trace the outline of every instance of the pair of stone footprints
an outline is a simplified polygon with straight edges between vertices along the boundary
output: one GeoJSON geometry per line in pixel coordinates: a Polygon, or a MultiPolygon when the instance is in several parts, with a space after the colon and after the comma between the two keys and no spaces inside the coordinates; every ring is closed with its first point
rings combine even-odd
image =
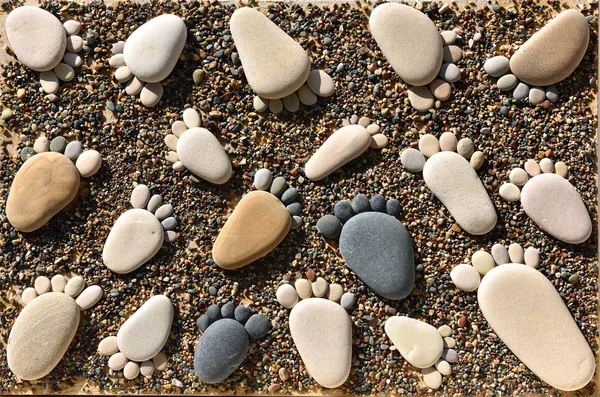
{"type": "MultiPolygon", "coordinates": [[[[474,152],[473,142],[468,138],[463,138],[459,142],[452,132],[444,132],[439,139],[429,133],[421,137],[418,144],[419,150],[411,148],[405,149],[401,155],[401,162],[406,170],[414,173],[422,171],[425,183],[435,196],[442,202],[459,225],[470,234],[481,235],[488,233],[495,227],[497,220],[495,208],[475,170],[479,169],[485,160],[482,152],[474,152]]],[[[511,170],[509,178],[511,182],[501,186],[499,192],[501,197],[510,202],[520,200],[524,211],[543,231],[562,241],[572,244],[584,243],[590,237],[592,230],[592,222],[586,207],[575,187],[566,178],[568,173],[566,165],[562,162],[557,162],[555,167],[551,159],[545,158],[539,164],[534,160],[527,160],[524,169],[518,168],[511,170]]]]}

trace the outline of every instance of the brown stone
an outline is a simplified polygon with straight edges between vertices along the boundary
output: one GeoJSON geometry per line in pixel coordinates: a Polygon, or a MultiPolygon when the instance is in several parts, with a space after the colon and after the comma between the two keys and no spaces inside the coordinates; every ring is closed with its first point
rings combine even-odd
{"type": "Polygon", "coordinates": [[[510,68],[513,74],[520,80],[530,85],[537,86],[547,86],[557,83],[570,75],[577,67],[585,54],[589,40],[589,29],[588,22],[582,14],[575,10],[569,10],[561,13],[535,34],[511,57],[510,68]]]}
{"type": "Polygon", "coordinates": [[[286,208],[276,196],[263,191],[255,191],[247,194],[239,203],[219,234],[213,247],[213,258],[217,265],[225,269],[231,270],[243,267],[264,256],[276,247],[288,233],[291,225],[291,218],[286,208]]]}
{"type": "Polygon", "coordinates": [[[25,162],[15,176],[6,204],[6,213],[10,223],[18,230],[24,232],[30,232],[38,229],[44,225],[56,214],[66,207],[76,196],[80,183],[80,174],[72,161],[62,154],[55,152],[45,152],[34,156],[25,162]]]}

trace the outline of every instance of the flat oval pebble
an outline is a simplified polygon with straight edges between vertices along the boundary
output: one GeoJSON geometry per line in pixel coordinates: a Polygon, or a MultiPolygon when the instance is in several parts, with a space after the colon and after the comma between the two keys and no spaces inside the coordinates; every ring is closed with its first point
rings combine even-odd
{"type": "Polygon", "coordinates": [[[347,266],[370,288],[376,293],[387,299],[396,300],[401,300],[410,294],[414,286],[415,278],[415,268],[412,244],[412,240],[405,226],[397,219],[384,213],[374,212],[364,212],[353,217],[345,223],[340,236],[339,248],[347,266]]]}
{"type": "Polygon", "coordinates": [[[524,43],[512,56],[510,60],[510,68],[513,74],[520,80],[528,84],[538,86],[547,86],[560,82],[571,74],[577,67],[583,58],[587,49],[589,40],[589,24],[583,15],[578,10],[567,10],[560,13],[524,43]]]}
{"type": "Polygon", "coordinates": [[[443,47],[443,61],[446,62],[451,63],[455,63],[459,62],[462,58],[462,52],[461,48],[455,45],[449,45],[443,47]]]}
{"type": "Polygon", "coordinates": [[[44,71],[40,73],[40,83],[45,93],[50,94],[56,93],[58,91],[59,85],[58,77],[56,75],[53,71],[44,71]]]}
{"type": "Polygon", "coordinates": [[[440,79],[435,79],[430,83],[429,87],[433,96],[437,99],[441,101],[445,101],[449,99],[451,94],[451,88],[450,84],[440,79]]]}
{"type": "Polygon", "coordinates": [[[182,117],[185,124],[188,128],[199,127],[201,123],[200,115],[199,114],[196,110],[192,108],[187,108],[189,109],[184,110],[182,117]]]}
{"type": "Polygon", "coordinates": [[[356,158],[366,151],[370,147],[371,141],[371,136],[367,130],[363,127],[358,125],[349,125],[339,129],[333,133],[313,155],[305,165],[305,174],[310,180],[317,181],[323,179],[347,163],[356,158]]]}
{"type": "Polygon", "coordinates": [[[312,106],[312,105],[316,104],[318,99],[315,93],[305,84],[301,86],[297,92],[300,102],[308,106],[312,106]]]}
{"type": "Polygon", "coordinates": [[[313,288],[311,283],[309,280],[305,279],[297,279],[294,285],[297,293],[301,300],[302,299],[306,299],[311,297],[313,292],[313,288]]]}
{"type": "Polygon", "coordinates": [[[510,63],[509,59],[503,56],[496,56],[486,60],[483,67],[486,73],[492,77],[500,77],[507,73],[510,69],[510,63]]]}
{"type": "Polygon", "coordinates": [[[434,99],[433,95],[427,86],[410,86],[408,92],[408,98],[412,107],[416,110],[421,112],[425,112],[434,107],[434,99]]]}
{"type": "Polygon", "coordinates": [[[80,183],[80,175],[72,161],[62,154],[54,152],[46,152],[35,155],[24,163],[16,174],[11,186],[6,205],[6,215],[10,223],[18,230],[24,232],[30,232],[38,229],[47,223],[57,213],[67,206],[76,196],[80,183]]]}
{"type": "Polygon", "coordinates": [[[259,170],[255,173],[254,180],[254,185],[258,190],[262,190],[264,191],[268,190],[273,180],[272,174],[270,170],[264,168],[259,170]]]}
{"type": "Polygon", "coordinates": [[[439,73],[439,77],[444,80],[450,83],[458,82],[461,78],[461,74],[459,68],[455,64],[451,63],[444,63],[441,67],[439,73]]]}
{"type": "Polygon", "coordinates": [[[161,223],[151,212],[141,209],[136,208],[127,211],[120,216],[112,227],[103,248],[102,257],[104,264],[112,271],[121,274],[129,273],[137,269],[154,256],[160,249],[162,245],[164,237],[163,229],[161,223]]]}
{"type": "Polygon", "coordinates": [[[126,356],[123,353],[117,352],[110,357],[108,361],[108,367],[114,371],[118,371],[124,368],[128,361],[126,356]]]}
{"type": "Polygon", "coordinates": [[[478,303],[485,318],[496,334],[517,357],[532,371],[545,382],[558,390],[570,391],[582,388],[592,379],[595,369],[595,361],[593,353],[559,294],[551,283],[543,274],[531,267],[517,264],[507,264],[493,269],[482,280],[478,293],[478,303]]]}
{"type": "Polygon", "coordinates": [[[129,361],[125,366],[123,369],[123,376],[127,379],[131,380],[136,378],[139,374],[140,370],[139,364],[135,362],[131,361],[129,361]]]}
{"type": "Polygon", "coordinates": [[[521,193],[519,187],[512,183],[504,183],[499,189],[499,193],[501,197],[505,200],[509,202],[513,202],[519,200],[521,196],[521,193]]]}
{"type": "Polygon", "coordinates": [[[536,248],[532,247],[528,247],[524,252],[524,260],[525,264],[534,268],[538,267],[540,261],[539,252],[536,248]]]}
{"type": "Polygon", "coordinates": [[[261,12],[252,8],[244,7],[236,10],[231,16],[229,25],[233,39],[241,61],[247,81],[255,93],[266,99],[276,99],[285,97],[296,91],[307,81],[310,71],[310,59],[300,44],[289,36],[261,12]]]}
{"type": "Polygon", "coordinates": [[[85,287],[85,283],[84,279],[80,276],[75,276],[71,278],[70,278],[65,286],[64,293],[74,298],[78,296],[84,289],[85,287]]]}
{"type": "Polygon", "coordinates": [[[66,294],[58,292],[52,292],[39,296],[31,301],[21,312],[11,328],[6,349],[8,367],[19,378],[25,380],[34,380],[42,378],[52,371],[62,358],[76,333],[79,323],[80,311],[74,300],[66,294]]]}
{"type": "Polygon", "coordinates": [[[350,373],[352,358],[352,324],[350,318],[342,306],[330,300],[317,298],[310,298],[301,301],[294,307],[289,316],[289,326],[292,337],[303,363],[310,374],[321,386],[328,388],[335,388],[341,386],[347,379],[350,373]]]}
{"type": "Polygon", "coordinates": [[[460,264],[454,267],[450,273],[451,278],[453,283],[460,289],[468,292],[476,290],[478,288],[481,279],[478,270],[473,266],[466,264],[460,264]]]}
{"type": "Polygon", "coordinates": [[[494,244],[491,249],[491,253],[493,258],[498,265],[502,265],[510,262],[510,259],[509,254],[507,249],[504,245],[500,244],[494,244]]]}
{"type": "Polygon", "coordinates": [[[431,366],[430,368],[423,369],[422,373],[423,377],[423,381],[426,386],[434,390],[438,389],[442,383],[442,376],[440,372],[431,366]]]}
{"type": "Polygon", "coordinates": [[[151,376],[154,372],[154,365],[152,361],[150,360],[146,360],[140,364],[140,374],[143,376],[151,376]]]}
{"type": "Polygon", "coordinates": [[[79,33],[81,28],[81,24],[78,22],[74,20],[68,20],[63,23],[63,26],[65,30],[68,35],[75,35],[79,33]]]}
{"type": "Polygon", "coordinates": [[[401,162],[404,167],[410,172],[418,172],[422,171],[426,160],[422,152],[418,150],[411,148],[407,148],[402,152],[401,157],[401,162]]]}
{"type": "Polygon", "coordinates": [[[225,379],[234,372],[244,359],[248,353],[249,343],[248,333],[242,324],[235,320],[227,318],[212,323],[205,331],[200,338],[194,354],[194,369],[199,379],[204,382],[210,384],[217,383],[225,379]]]}
{"type": "Polygon", "coordinates": [[[520,82],[519,82],[513,92],[513,98],[520,100],[528,98],[529,96],[530,87],[524,83],[520,82]]]}
{"type": "Polygon", "coordinates": [[[386,3],[377,6],[371,13],[369,21],[369,26],[373,36],[385,57],[402,80],[413,86],[423,86],[433,81],[439,72],[443,57],[442,40],[437,28],[433,22],[423,13],[410,6],[396,3],[386,3]]]}
{"type": "Polygon", "coordinates": [[[387,335],[405,359],[412,365],[418,368],[427,368],[433,366],[441,357],[443,350],[443,341],[442,337],[436,328],[427,323],[405,316],[394,316],[387,319],[384,329],[387,335]]]}
{"type": "Polygon", "coordinates": [[[60,63],[53,69],[58,78],[63,81],[68,81],[66,82],[73,80],[75,73],[73,67],[65,63],[60,63]]]}
{"type": "Polygon", "coordinates": [[[298,97],[296,93],[293,93],[281,99],[286,110],[290,112],[295,112],[299,110],[300,103],[298,97]]]}
{"type": "Polygon", "coordinates": [[[68,143],[65,149],[64,155],[70,159],[75,160],[79,157],[83,150],[82,147],[81,143],[78,141],[73,141],[68,143]]]}
{"type": "Polygon", "coordinates": [[[182,19],[176,15],[165,14],[154,18],[145,23],[134,31],[125,42],[123,53],[127,66],[139,80],[151,83],[156,83],[162,81],[171,73],[177,62],[185,44],[187,36],[187,29],[182,19]]]}
{"type": "Polygon", "coordinates": [[[495,208],[477,174],[466,159],[455,152],[445,151],[437,153],[426,162],[423,171],[423,176],[426,184],[439,200],[443,203],[459,225],[467,232],[474,235],[482,235],[487,233],[495,227],[497,219],[495,208]]]}
{"type": "Polygon", "coordinates": [[[563,177],[553,173],[544,173],[533,178],[525,184],[521,192],[521,203],[526,214],[544,231],[562,241],[573,244],[578,244],[587,240],[592,232],[592,223],[587,209],[575,187],[563,177]]]}
{"type": "Polygon", "coordinates": [[[159,102],[162,97],[164,88],[163,88],[162,84],[158,83],[148,83],[143,86],[140,92],[140,100],[142,104],[147,107],[151,107],[155,106],[159,102]]]}
{"type": "Polygon", "coordinates": [[[118,352],[118,348],[117,337],[115,336],[110,336],[105,338],[99,343],[98,348],[98,352],[103,355],[112,355],[118,352]]]}
{"type": "Polygon", "coordinates": [[[79,306],[81,310],[86,310],[90,308],[94,305],[101,299],[103,295],[103,291],[101,287],[97,285],[92,285],[84,290],[77,298],[76,301],[77,305],[79,306]]]}
{"type": "Polygon", "coordinates": [[[440,145],[438,139],[434,135],[430,134],[424,134],[419,140],[418,145],[419,149],[423,154],[424,156],[428,157],[432,156],[440,151],[440,145]]]}
{"type": "Polygon", "coordinates": [[[317,95],[324,97],[328,97],[332,95],[334,91],[335,85],[333,80],[328,74],[321,70],[312,70],[310,73],[306,83],[311,90],[317,95]]]}
{"type": "Polygon", "coordinates": [[[49,149],[49,140],[44,136],[37,138],[34,143],[33,148],[36,153],[40,153],[47,152],[49,149]]]}
{"type": "Polygon", "coordinates": [[[79,36],[75,35],[71,35],[66,37],[66,50],[70,52],[75,53],[80,52],[83,48],[83,39],[79,36]]]}
{"type": "Polygon", "coordinates": [[[131,203],[134,208],[145,208],[150,198],[151,193],[147,186],[143,184],[139,184],[133,189],[130,200],[131,203]]]}
{"type": "Polygon", "coordinates": [[[63,275],[56,275],[52,277],[51,282],[52,291],[55,292],[63,292],[65,288],[67,282],[63,275]]]}
{"type": "Polygon", "coordinates": [[[257,95],[253,97],[253,105],[254,109],[258,112],[263,112],[267,110],[269,106],[269,102],[268,100],[257,95]]]}
{"type": "Polygon", "coordinates": [[[516,77],[512,74],[506,74],[499,78],[497,82],[497,86],[500,91],[509,91],[516,87],[518,83],[518,81],[516,77]]]}
{"type": "Polygon", "coordinates": [[[291,225],[291,218],[286,208],[277,197],[267,192],[261,191],[254,191],[245,195],[237,205],[234,211],[221,230],[213,246],[213,259],[217,265],[225,269],[232,270],[242,267],[264,256],[276,247],[286,237],[291,225]]]}
{"type": "Polygon", "coordinates": [[[481,250],[474,253],[471,261],[474,268],[483,276],[493,268],[494,268],[495,264],[494,258],[486,251],[481,250]]]}
{"type": "Polygon", "coordinates": [[[95,150],[86,150],[78,156],[75,164],[78,170],[82,177],[90,177],[98,172],[102,164],[102,158],[99,152],[95,150]]]}
{"type": "Polygon", "coordinates": [[[202,128],[196,127],[187,130],[182,134],[177,143],[177,153],[182,164],[191,172],[201,178],[215,184],[222,184],[228,181],[232,174],[232,168],[230,159],[217,138],[208,130],[202,128]]]}
{"type": "Polygon", "coordinates": [[[15,9],[9,13],[6,19],[6,34],[12,50],[20,62],[29,68],[36,71],[48,71],[54,68],[61,60],[66,48],[66,34],[63,26],[53,14],[40,8],[32,6],[23,6],[15,9]]]}
{"type": "Polygon", "coordinates": [[[169,298],[163,295],[155,295],[149,299],[132,315],[123,324],[119,330],[117,336],[119,349],[128,359],[140,362],[151,359],[161,351],[168,338],[174,314],[173,306],[169,298]]]}

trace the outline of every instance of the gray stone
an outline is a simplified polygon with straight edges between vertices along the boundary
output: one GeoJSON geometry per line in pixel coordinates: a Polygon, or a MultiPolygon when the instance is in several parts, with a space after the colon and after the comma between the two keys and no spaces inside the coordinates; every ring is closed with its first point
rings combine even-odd
{"type": "Polygon", "coordinates": [[[266,336],[271,326],[270,321],[264,316],[260,314],[254,314],[249,318],[245,324],[245,328],[249,335],[252,340],[256,340],[262,338],[266,336]]]}
{"type": "Polygon", "coordinates": [[[521,82],[519,82],[513,92],[513,98],[517,99],[518,100],[522,100],[528,98],[529,94],[530,87],[526,84],[521,82]]]}
{"type": "Polygon", "coordinates": [[[398,200],[394,199],[389,199],[386,204],[386,208],[387,214],[396,217],[401,213],[403,208],[401,204],[398,200]]]}
{"type": "Polygon", "coordinates": [[[240,305],[235,309],[234,316],[236,321],[242,324],[245,324],[248,320],[254,313],[254,311],[250,308],[249,307],[244,305],[240,305]]]}
{"type": "Polygon", "coordinates": [[[225,379],[234,372],[244,359],[248,353],[249,339],[246,329],[238,322],[232,319],[225,318],[213,323],[201,336],[194,354],[194,370],[201,381],[211,384],[217,383],[225,379]]]}
{"type": "Polygon", "coordinates": [[[342,230],[342,226],[339,219],[332,215],[325,215],[319,219],[316,226],[318,231],[326,238],[333,239],[337,238],[342,230]]]}
{"type": "Polygon", "coordinates": [[[161,221],[172,215],[172,214],[174,210],[171,204],[164,204],[158,208],[155,213],[156,218],[161,221]]]}
{"type": "Polygon", "coordinates": [[[162,205],[163,201],[162,197],[160,195],[156,194],[149,199],[147,208],[148,210],[149,211],[153,213],[162,205]]]}
{"type": "Polygon", "coordinates": [[[170,230],[174,229],[177,225],[178,223],[176,219],[172,216],[170,216],[162,221],[161,223],[164,229],[166,230],[170,230]]]}
{"type": "Polygon", "coordinates": [[[371,209],[374,211],[379,212],[386,213],[386,211],[387,203],[385,199],[382,195],[377,194],[373,196],[372,196],[370,200],[369,199],[371,209]]]}
{"type": "Polygon", "coordinates": [[[271,171],[267,169],[263,168],[258,170],[255,174],[254,179],[254,185],[258,190],[262,190],[264,191],[268,190],[271,185],[273,178],[271,171]]]}
{"type": "Polygon", "coordinates": [[[555,85],[551,85],[546,88],[546,98],[551,102],[555,102],[558,100],[559,94],[557,87],[555,85]]]}
{"type": "Polygon", "coordinates": [[[77,159],[82,152],[82,146],[80,142],[78,141],[72,141],[67,144],[64,153],[69,159],[73,160],[77,159]]]}
{"type": "Polygon", "coordinates": [[[53,138],[50,144],[50,150],[53,152],[57,152],[62,153],[64,152],[67,145],[67,142],[65,138],[61,136],[60,136],[53,138]]]}
{"type": "Polygon", "coordinates": [[[208,327],[209,327],[211,323],[210,319],[207,314],[203,314],[197,319],[197,323],[196,323],[198,328],[201,332],[205,332],[208,327]]]}
{"type": "Polygon", "coordinates": [[[355,215],[354,210],[353,212],[352,206],[349,201],[344,200],[340,200],[335,204],[334,209],[335,216],[342,222],[347,222],[351,217],[355,215]]]}
{"type": "Polygon", "coordinates": [[[282,195],[287,189],[288,185],[284,177],[278,177],[273,180],[270,190],[272,194],[278,197],[282,195]]]}
{"type": "Polygon", "coordinates": [[[391,300],[401,300],[410,294],[414,286],[415,278],[415,268],[411,236],[403,224],[392,216],[376,212],[366,212],[355,216],[345,223],[340,236],[339,247],[347,266],[370,288],[376,293],[391,300]]]}
{"type": "Polygon", "coordinates": [[[228,302],[221,307],[221,314],[222,318],[229,318],[234,319],[235,317],[235,306],[232,302],[228,302]]]}
{"type": "Polygon", "coordinates": [[[341,298],[340,303],[343,308],[347,310],[351,308],[355,301],[355,295],[349,292],[347,292],[343,294],[341,298]]]}
{"type": "Polygon", "coordinates": [[[220,319],[221,317],[221,309],[218,305],[214,304],[209,306],[206,313],[208,317],[211,321],[215,321],[220,319]]]}
{"type": "Polygon", "coordinates": [[[296,215],[292,216],[291,229],[291,230],[295,230],[302,226],[303,222],[303,218],[299,216],[296,215]]]}
{"type": "Polygon", "coordinates": [[[371,210],[370,203],[366,195],[362,194],[357,194],[352,200],[352,204],[351,204],[353,211],[357,214],[364,212],[372,211],[371,210]]]}
{"type": "Polygon", "coordinates": [[[458,362],[458,353],[453,349],[444,349],[441,358],[449,363],[454,363],[458,362]]]}
{"type": "Polygon", "coordinates": [[[439,77],[447,82],[452,83],[459,81],[461,77],[460,69],[454,64],[450,63],[444,63],[440,69],[439,73],[439,77]]]}
{"type": "Polygon", "coordinates": [[[281,197],[281,201],[285,204],[289,204],[293,202],[297,197],[298,193],[296,189],[292,187],[286,189],[282,195],[281,197]]]}
{"type": "Polygon", "coordinates": [[[503,56],[496,56],[487,60],[484,64],[484,69],[486,73],[492,77],[498,77],[502,76],[508,72],[510,68],[509,59],[503,56]]]}
{"type": "Polygon", "coordinates": [[[509,91],[516,87],[518,83],[517,77],[512,74],[506,74],[499,78],[497,82],[497,86],[500,91],[509,91]]]}
{"type": "Polygon", "coordinates": [[[294,202],[290,204],[286,206],[286,207],[288,211],[291,215],[298,215],[301,213],[302,207],[300,203],[298,202],[294,202]]]}

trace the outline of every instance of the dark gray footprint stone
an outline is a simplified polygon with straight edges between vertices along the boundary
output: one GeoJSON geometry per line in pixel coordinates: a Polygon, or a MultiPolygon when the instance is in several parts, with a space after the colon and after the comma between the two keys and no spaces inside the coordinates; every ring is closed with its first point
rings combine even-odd
{"type": "Polygon", "coordinates": [[[384,198],[378,194],[369,201],[364,195],[357,195],[352,202],[340,201],[335,206],[336,216],[326,215],[317,222],[317,229],[327,238],[335,238],[339,236],[339,249],[346,264],[364,283],[378,295],[391,300],[401,300],[408,296],[414,287],[415,279],[415,267],[412,240],[405,226],[396,217],[401,211],[401,204],[396,200],[389,200],[384,203],[384,198]]]}
{"type": "Polygon", "coordinates": [[[212,305],[208,308],[207,313],[202,315],[197,322],[198,327],[203,333],[199,340],[194,356],[194,368],[199,379],[206,383],[212,384],[220,382],[229,377],[240,365],[248,353],[250,340],[262,338],[267,335],[270,328],[270,322],[266,317],[255,313],[249,308],[245,306],[235,307],[231,302],[222,306],[212,305]]]}

